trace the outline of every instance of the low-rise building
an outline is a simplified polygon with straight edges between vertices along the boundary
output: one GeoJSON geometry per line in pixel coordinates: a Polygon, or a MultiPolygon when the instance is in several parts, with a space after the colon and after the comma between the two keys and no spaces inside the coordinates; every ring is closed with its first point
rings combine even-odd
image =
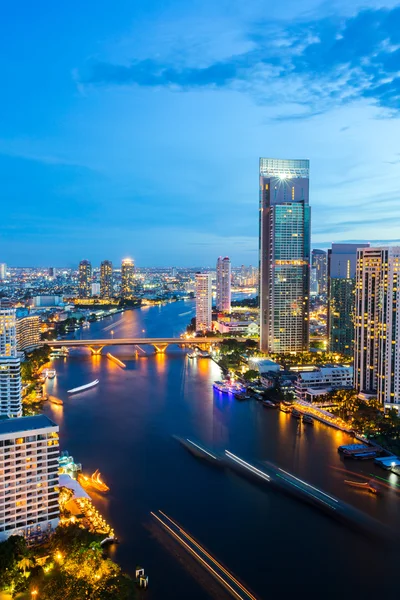
{"type": "Polygon", "coordinates": [[[257,370],[260,374],[267,373],[279,373],[282,367],[278,363],[266,358],[262,358],[254,357],[249,359],[249,368],[253,370],[257,370]]]}
{"type": "Polygon", "coordinates": [[[351,366],[331,365],[332,366],[317,367],[310,371],[300,371],[295,382],[295,386],[296,396],[298,400],[304,400],[313,401],[313,398],[325,395],[331,391],[337,389],[351,389],[353,385],[353,369],[351,366]]]}
{"type": "Polygon", "coordinates": [[[0,542],[12,535],[22,535],[29,539],[39,539],[51,532],[57,526],[59,519],[58,490],[58,460],[59,454],[58,433],[59,427],[44,414],[26,417],[0,420],[0,542]]]}

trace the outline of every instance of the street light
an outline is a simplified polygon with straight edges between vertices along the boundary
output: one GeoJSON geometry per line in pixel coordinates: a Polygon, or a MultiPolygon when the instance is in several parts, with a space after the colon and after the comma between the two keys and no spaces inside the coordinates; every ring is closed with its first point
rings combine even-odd
{"type": "Polygon", "coordinates": [[[31,592],[31,594],[32,598],[36,598],[38,594],[38,590],[37,589],[33,589],[31,592]]]}
{"type": "Polygon", "coordinates": [[[112,336],[112,338],[113,340],[114,330],[111,330],[111,332],[110,332],[112,336]]]}

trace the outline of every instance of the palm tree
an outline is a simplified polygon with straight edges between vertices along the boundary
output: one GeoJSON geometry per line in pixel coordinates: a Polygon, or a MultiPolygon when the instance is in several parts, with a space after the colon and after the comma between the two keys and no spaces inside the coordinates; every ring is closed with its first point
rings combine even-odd
{"type": "Polygon", "coordinates": [[[19,569],[23,570],[23,574],[25,578],[28,576],[26,571],[35,565],[34,561],[28,557],[23,557],[18,563],[17,565],[19,569]]]}

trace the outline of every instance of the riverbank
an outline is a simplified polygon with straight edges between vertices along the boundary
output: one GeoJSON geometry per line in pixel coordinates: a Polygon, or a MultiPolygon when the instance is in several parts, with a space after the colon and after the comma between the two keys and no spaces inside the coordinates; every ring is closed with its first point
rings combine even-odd
{"type": "MultiPolygon", "coordinates": [[[[232,473],[213,468],[203,461],[196,461],[172,436],[189,437],[220,453],[229,450],[253,464],[273,463],[395,528],[400,526],[397,491],[390,488],[382,501],[348,487],[343,481],[350,478],[348,469],[383,475],[373,463],[344,463],[337,451],[338,446],[353,442],[351,435],[318,422],[310,428],[280,411],[265,410],[259,402],[238,402],[213,390],[213,382],[221,378],[220,368],[211,360],[190,360],[181,348],[171,345],[165,354],[154,354],[151,348],[143,347],[136,355],[130,347],[114,347],[113,354],[127,366],[123,369],[105,357],[93,356],[85,350],[72,350],[68,358],[54,363],[58,376],[46,383],[47,391],[64,401],[62,407],[46,403],[45,412],[60,425],[60,445],[82,461],[89,474],[99,467],[112,492],[106,498],[93,493],[93,504],[115,530],[120,541],[112,557],[133,576],[135,564],[141,564],[151,576],[150,595],[156,599],[165,597],[165,582],[168,581],[168,595],[176,600],[207,600],[211,595],[199,585],[184,561],[180,562],[149,532],[151,511],[161,509],[178,522],[261,598],[282,594],[281,582],[285,579],[285,594],[317,598],[329,575],[328,565],[334,564],[335,571],[346,573],[346,593],[351,595],[390,594],[390,586],[381,573],[397,568],[389,553],[374,555],[368,541],[291,498],[262,489],[232,473]],[[99,386],[69,398],[67,390],[99,378],[99,386]],[[349,568],[355,558],[370,574],[368,582],[359,577],[358,570],[349,568]],[[313,589],[303,575],[309,568],[311,555],[313,564],[313,589]],[[323,553],[314,552],[327,538],[331,541],[323,553]],[[292,577],[287,581],[288,564],[292,577]],[[379,591],[374,588],[374,581],[379,582],[379,591]]],[[[184,331],[193,302],[182,301],[123,313],[107,322],[117,337],[147,336],[178,337],[184,331]]],[[[95,339],[108,334],[102,321],[81,332],[82,338],[95,339]]],[[[343,578],[330,582],[330,591],[334,597],[343,593],[343,578]]]]}

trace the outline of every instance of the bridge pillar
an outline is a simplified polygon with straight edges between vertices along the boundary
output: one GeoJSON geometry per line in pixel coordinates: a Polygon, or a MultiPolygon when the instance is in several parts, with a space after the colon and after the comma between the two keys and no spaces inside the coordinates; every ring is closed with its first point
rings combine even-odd
{"type": "Polygon", "coordinates": [[[165,353],[165,351],[168,346],[168,344],[153,344],[153,346],[155,350],[156,353],[165,353]]]}
{"type": "Polygon", "coordinates": [[[101,355],[101,352],[104,347],[105,346],[89,346],[90,349],[92,353],[92,355],[101,355]]]}

